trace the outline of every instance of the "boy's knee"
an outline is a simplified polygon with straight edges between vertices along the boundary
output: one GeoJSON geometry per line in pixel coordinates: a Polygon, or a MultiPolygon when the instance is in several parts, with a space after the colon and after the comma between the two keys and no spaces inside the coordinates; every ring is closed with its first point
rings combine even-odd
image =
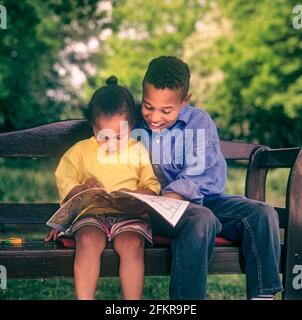
{"type": "Polygon", "coordinates": [[[255,228],[259,230],[266,230],[266,233],[269,229],[270,230],[276,233],[279,233],[279,218],[278,214],[273,207],[263,202],[256,202],[252,204],[251,210],[249,216],[248,215],[247,220],[253,228],[255,228]]]}
{"type": "Polygon", "coordinates": [[[264,222],[266,221],[270,223],[279,223],[279,218],[278,214],[274,208],[270,205],[263,202],[259,202],[255,204],[254,212],[257,216],[257,218],[264,222]]]}
{"type": "Polygon", "coordinates": [[[213,213],[211,210],[206,207],[198,205],[191,205],[190,212],[190,224],[196,228],[197,230],[201,230],[202,232],[207,231],[218,233],[221,231],[221,224],[217,218],[213,213]]]}

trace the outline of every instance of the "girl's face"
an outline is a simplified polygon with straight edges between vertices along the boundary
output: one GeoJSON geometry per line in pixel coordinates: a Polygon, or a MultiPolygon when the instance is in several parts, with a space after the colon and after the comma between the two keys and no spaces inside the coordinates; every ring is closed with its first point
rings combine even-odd
{"type": "Polygon", "coordinates": [[[142,105],[141,110],[143,117],[151,130],[162,130],[166,128],[171,127],[176,121],[182,108],[187,105],[191,96],[189,93],[184,99],[182,89],[168,89],[170,88],[159,89],[155,88],[151,83],[145,83],[143,93],[142,105]]]}
{"type": "Polygon", "coordinates": [[[108,116],[100,115],[99,117],[95,118],[93,127],[94,135],[99,145],[106,149],[106,151],[111,152],[117,152],[128,143],[131,128],[128,122],[128,117],[126,113],[117,114],[112,116],[108,116]]]}

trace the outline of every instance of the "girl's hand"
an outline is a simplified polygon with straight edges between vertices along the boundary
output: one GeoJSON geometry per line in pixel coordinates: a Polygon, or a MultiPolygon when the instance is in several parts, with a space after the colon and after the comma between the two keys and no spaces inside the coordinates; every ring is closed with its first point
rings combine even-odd
{"type": "MultiPolygon", "coordinates": [[[[125,197],[122,196],[117,198],[117,202],[115,206],[120,210],[123,211],[131,210],[129,211],[133,214],[139,215],[146,214],[148,211],[149,207],[148,207],[143,203],[134,197],[129,197],[127,196],[125,197]]],[[[127,189],[128,188],[123,188],[118,190],[118,191],[131,192],[136,193],[140,193],[139,190],[135,190],[135,191],[127,189]]]]}
{"type": "Polygon", "coordinates": [[[44,240],[46,242],[53,241],[51,240],[56,241],[58,237],[58,234],[61,232],[55,229],[52,229],[44,240]]]}
{"type": "Polygon", "coordinates": [[[131,190],[126,188],[122,188],[117,191],[131,192],[135,192],[131,190]]]}
{"type": "Polygon", "coordinates": [[[97,188],[104,188],[104,185],[98,181],[95,177],[90,177],[92,178],[88,178],[85,182],[84,185],[84,189],[97,188]]]}
{"type": "Polygon", "coordinates": [[[112,202],[111,204],[110,196],[104,189],[103,191],[98,193],[93,196],[93,200],[99,204],[100,206],[100,204],[105,207],[107,206],[107,207],[111,206],[112,202]]]}

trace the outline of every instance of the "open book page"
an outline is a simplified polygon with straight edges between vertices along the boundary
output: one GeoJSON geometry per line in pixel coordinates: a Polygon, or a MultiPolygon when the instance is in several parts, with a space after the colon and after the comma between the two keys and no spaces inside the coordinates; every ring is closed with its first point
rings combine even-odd
{"type": "Polygon", "coordinates": [[[116,191],[109,194],[101,188],[90,188],[92,189],[85,190],[75,195],[62,205],[60,209],[56,211],[46,224],[55,229],[60,231],[64,231],[77,219],[82,215],[86,213],[93,214],[98,214],[109,213],[113,214],[124,213],[136,213],[141,212],[146,213],[157,212],[169,223],[174,227],[188,206],[189,202],[158,196],[145,195],[132,192],[120,191],[116,191]]]}
{"type": "Polygon", "coordinates": [[[62,205],[47,222],[46,224],[51,227],[57,230],[61,231],[65,231],[70,225],[76,219],[80,216],[86,212],[98,214],[107,213],[118,213],[119,211],[111,206],[111,202],[105,198],[110,198],[106,191],[101,188],[90,188],[92,189],[85,190],[75,195],[62,205]]]}
{"type": "Polygon", "coordinates": [[[124,192],[135,197],[146,203],[151,207],[157,212],[162,215],[162,217],[174,227],[177,223],[186,209],[189,203],[188,201],[173,199],[161,196],[144,195],[136,193],[128,192],[124,192]]]}

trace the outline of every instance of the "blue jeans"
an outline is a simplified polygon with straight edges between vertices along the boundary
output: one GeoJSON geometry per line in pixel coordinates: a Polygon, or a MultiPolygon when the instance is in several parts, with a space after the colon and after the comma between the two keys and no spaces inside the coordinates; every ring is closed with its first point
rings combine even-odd
{"type": "Polygon", "coordinates": [[[174,229],[157,215],[150,218],[154,234],[172,238],[171,245],[172,264],[171,268],[170,299],[205,299],[208,266],[214,249],[216,233],[231,240],[240,242],[245,263],[247,284],[247,295],[248,299],[260,294],[274,294],[282,290],[279,274],[280,246],[278,216],[272,207],[264,203],[244,198],[232,197],[205,201],[203,206],[191,204],[174,229]]]}
{"type": "Polygon", "coordinates": [[[169,291],[171,299],[204,299],[207,279],[208,263],[212,255],[215,244],[216,233],[221,230],[221,225],[218,220],[210,210],[202,206],[190,203],[187,209],[177,224],[174,228],[158,215],[150,215],[153,235],[159,235],[171,238],[171,254],[172,258],[171,273],[171,277],[169,291]]]}
{"type": "Polygon", "coordinates": [[[230,197],[203,202],[204,205],[212,211],[223,225],[220,235],[223,237],[233,241],[240,242],[241,246],[242,254],[245,264],[247,287],[247,298],[250,299],[260,294],[274,294],[283,290],[279,274],[280,252],[280,236],[278,215],[274,208],[269,205],[262,202],[243,198],[230,197]]]}

